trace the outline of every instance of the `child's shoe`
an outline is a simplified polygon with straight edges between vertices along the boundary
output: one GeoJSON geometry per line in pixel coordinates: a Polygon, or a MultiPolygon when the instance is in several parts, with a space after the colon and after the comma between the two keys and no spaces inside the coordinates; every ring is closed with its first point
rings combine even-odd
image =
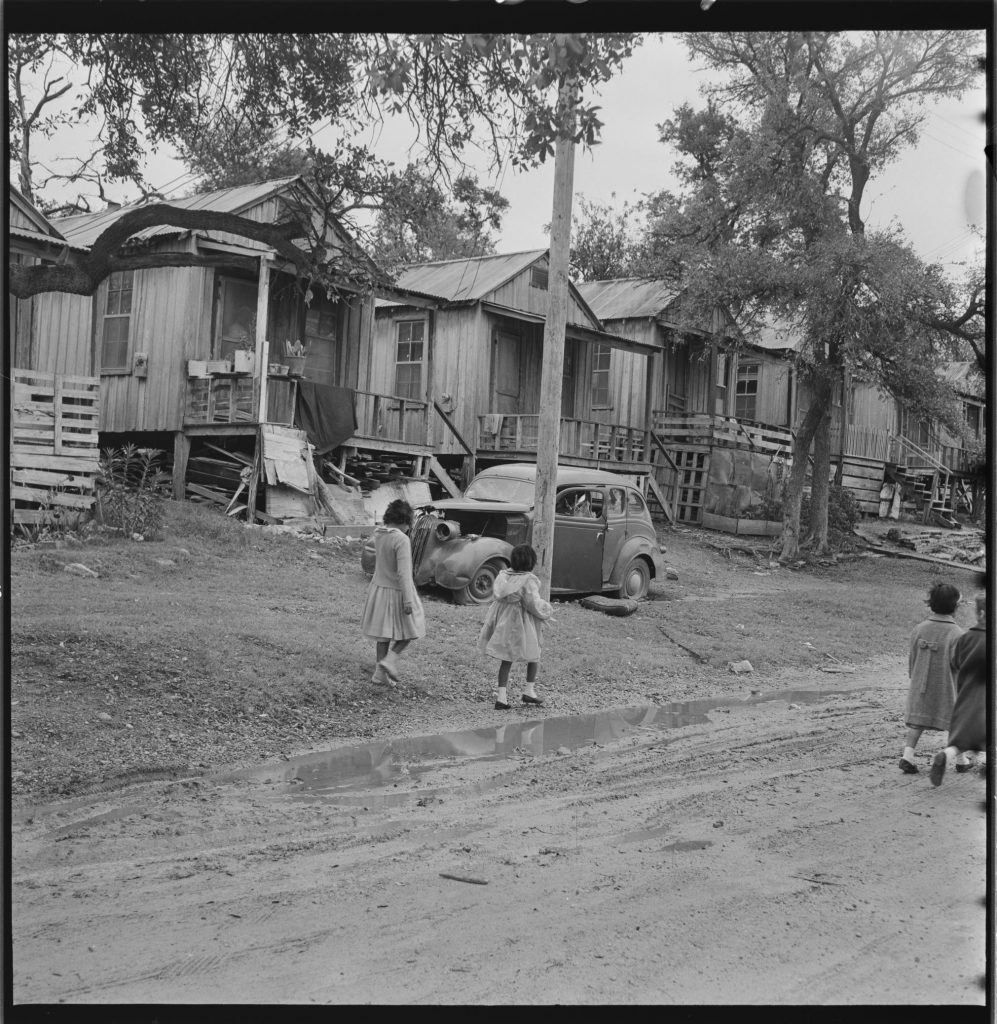
{"type": "Polygon", "coordinates": [[[496,701],[494,705],[494,710],[510,710],[510,704],[499,701],[496,701]]]}
{"type": "Polygon", "coordinates": [[[901,771],[906,774],[919,774],[919,769],[913,763],[902,757],[900,760],[899,765],[901,771]]]}
{"type": "Polygon", "coordinates": [[[395,651],[391,650],[377,663],[382,669],[392,680],[397,681],[399,677],[398,668],[398,656],[395,651]]]}
{"type": "Polygon", "coordinates": [[[545,702],[540,698],[534,695],[523,693],[521,699],[524,704],[540,706],[545,702]]]}
{"type": "Polygon", "coordinates": [[[947,761],[945,751],[939,751],[933,756],[929,777],[933,786],[937,787],[941,785],[947,766],[947,761]]]}
{"type": "Polygon", "coordinates": [[[372,675],[371,682],[376,685],[385,687],[394,688],[394,684],[383,668],[381,662],[378,662],[372,675]]]}

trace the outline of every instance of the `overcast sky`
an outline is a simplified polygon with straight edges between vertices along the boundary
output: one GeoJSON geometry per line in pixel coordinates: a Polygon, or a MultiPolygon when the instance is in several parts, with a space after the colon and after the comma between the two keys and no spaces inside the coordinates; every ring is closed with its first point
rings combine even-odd
{"type": "MultiPolygon", "coordinates": [[[[981,74],[977,87],[960,101],[947,101],[932,108],[919,145],[906,151],[891,167],[877,175],[867,187],[863,212],[869,227],[884,227],[895,218],[921,257],[947,264],[952,269],[983,246],[971,233],[970,221],[983,227],[984,205],[985,81],[981,74]]],[[[603,86],[598,96],[604,125],[601,143],[588,152],[577,149],[573,192],[588,199],[618,204],[671,185],[670,170],[675,155],[658,141],[656,126],[684,102],[702,106],[703,72],[695,70],[678,36],[650,36],[624,65],[622,73],[603,86]]],[[[500,253],[545,247],[549,241],[543,227],[551,221],[553,161],[530,173],[517,172],[509,165],[493,181],[510,202],[498,241],[500,253]]],[[[171,196],[189,191],[190,181],[182,166],[161,154],[150,161],[148,179],[171,196]]],[[[379,154],[404,164],[413,129],[405,124],[379,134],[379,154]]],[[[60,133],[47,148],[39,143],[35,153],[61,145],[59,155],[66,156],[67,133],[60,133]]],[[[112,187],[108,195],[126,202],[134,198],[134,192],[117,195],[112,187]]],[[[322,147],[324,132],[319,131],[314,140],[322,147]]],[[[980,32],[980,53],[986,43],[980,32]]]]}
{"type": "MultiPolygon", "coordinates": [[[[981,74],[976,91],[962,100],[945,102],[933,108],[919,144],[869,183],[863,207],[868,226],[881,228],[896,218],[921,257],[949,263],[968,258],[981,243],[972,236],[966,206],[967,185],[975,200],[974,217],[982,229],[984,218],[985,127],[981,117],[986,103],[984,78],[981,74]]],[[[667,186],[674,154],[658,141],[656,125],[669,117],[673,109],[686,101],[698,107],[704,102],[698,90],[705,78],[691,66],[685,47],[677,37],[650,37],[626,64],[622,75],[606,84],[600,95],[604,125],[602,143],[587,153],[577,150],[573,191],[591,200],[609,201],[615,191],[618,203],[667,186]]],[[[544,246],[548,243],[542,227],[551,221],[553,165],[524,175],[506,171],[500,188],[512,205],[503,225],[500,247],[507,252],[544,246]]]]}

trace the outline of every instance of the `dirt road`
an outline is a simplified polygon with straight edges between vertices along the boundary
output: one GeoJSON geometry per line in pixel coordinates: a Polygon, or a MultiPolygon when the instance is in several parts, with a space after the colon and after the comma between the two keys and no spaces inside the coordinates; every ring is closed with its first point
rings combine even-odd
{"type": "Polygon", "coordinates": [[[896,708],[906,684],[903,664],[888,655],[847,676],[791,670],[773,674],[762,692],[633,712],[539,720],[519,711],[503,730],[485,727],[423,744],[369,745],[347,759],[313,756],[247,771],[242,777],[149,783],[113,795],[21,810],[13,828],[14,995],[17,1002],[531,1003],[983,1004],[985,853],[984,781],[975,773],[951,774],[940,788],[895,770],[896,708]]]}

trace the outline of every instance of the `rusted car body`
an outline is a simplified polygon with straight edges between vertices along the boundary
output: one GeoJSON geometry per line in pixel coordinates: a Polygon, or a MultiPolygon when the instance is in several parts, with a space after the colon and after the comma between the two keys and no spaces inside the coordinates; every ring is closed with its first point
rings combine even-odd
{"type": "MultiPolygon", "coordinates": [[[[663,553],[645,501],[640,491],[619,476],[601,471],[561,466],[557,476],[551,593],[557,595],[604,593],[637,599],[647,595],[651,580],[664,574],[663,553]]],[[[410,535],[416,586],[435,585],[449,590],[458,604],[476,604],[490,601],[494,579],[509,563],[513,546],[532,542],[536,465],[515,463],[491,467],[476,475],[461,498],[436,501],[419,509],[410,535]]],[[[369,539],[362,549],[361,565],[368,574],[374,571],[374,543],[369,539]]]]}

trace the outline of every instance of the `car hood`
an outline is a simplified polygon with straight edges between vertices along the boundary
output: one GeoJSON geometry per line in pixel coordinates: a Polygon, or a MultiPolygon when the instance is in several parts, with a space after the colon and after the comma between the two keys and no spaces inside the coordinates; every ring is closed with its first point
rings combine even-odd
{"type": "Polygon", "coordinates": [[[429,504],[424,507],[443,512],[451,511],[474,511],[523,514],[532,511],[533,507],[531,504],[494,501],[483,501],[463,499],[443,499],[429,504]]]}

